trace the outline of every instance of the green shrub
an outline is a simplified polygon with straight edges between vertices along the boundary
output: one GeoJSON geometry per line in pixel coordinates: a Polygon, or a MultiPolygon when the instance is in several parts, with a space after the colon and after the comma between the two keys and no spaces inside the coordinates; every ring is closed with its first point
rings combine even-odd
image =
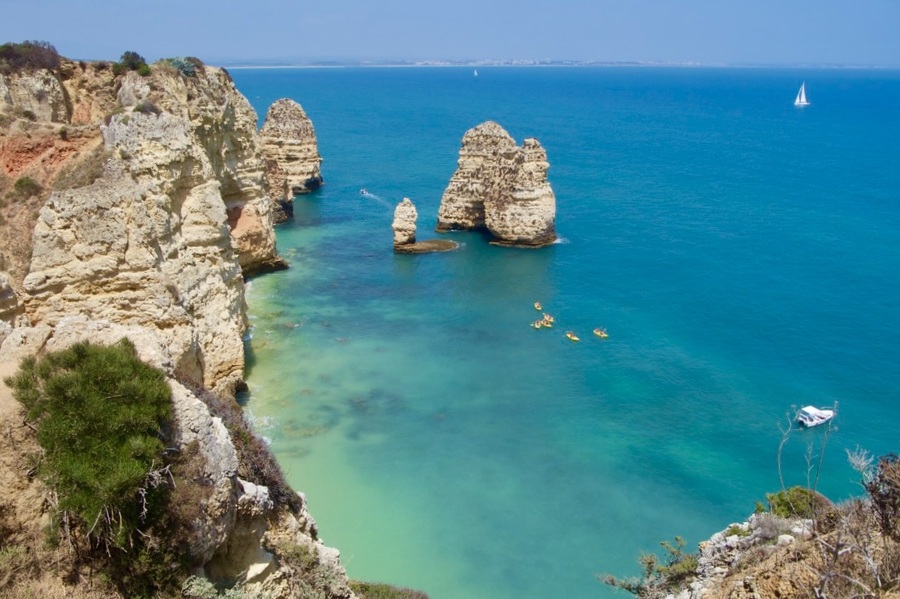
{"type": "Polygon", "coordinates": [[[150,74],[150,68],[143,57],[139,54],[133,51],[125,51],[122,55],[119,62],[113,65],[113,74],[120,75],[127,71],[136,71],[142,76],[146,76],[150,74]]]}
{"type": "Polygon", "coordinates": [[[27,41],[20,43],[7,43],[0,45],[0,73],[6,74],[17,71],[42,69],[55,70],[60,67],[60,57],[54,46],[44,41],[27,41]]]}
{"type": "Polygon", "coordinates": [[[731,536],[746,537],[751,534],[750,530],[739,525],[734,524],[724,531],[724,535],[726,538],[731,536]]]}
{"type": "Polygon", "coordinates": [[[769,511],[774,515],[784,518],[814,518],[830,505],[829,501],[819,493],[801,486],[795,486],[775,493],[765,495],[769,506],[769,511]]]}
{"type": "Polygon", "coordinates": [[[16,397],[27,409],[27,417],[36,428],[38,441],[44,452],[39,474],[57,494],[59,510],[84,528],[93,547],[124,549],[133,545],[133,536],[162,497],[157,471],[163,466],[163,442],[172,418],[171,391],[162,372],[141,362],[132,343],[124,338],[117,344],[109,347],[83,343],[41,357],[24,359],[18,373],[6,380],[16,397]]]}
{"type": "Polygon", "coordinates": [[[606,575],[599,577],[601,581],[608,585],[627,591],[638,597],[652,597],[663,596],[684,589],[695,576],[699,563],[697,553],[688,553],[684,551],[685,542],[683,538],[675,535],[674,544],[667,541],[659,543],[667,552],[662,561],[656,554],[648,553],[642,555],[639,559],[643,569],[643,576],[624,579],[618,578],[612,575],[606,575]]]}
{"type": "Polygon", "coordinates": [[[423,592],[407,588],[391,586],[386,584],[355,581],[350,581],[349,585],[351,589],[360,599],[428,599],[428,595],[423,592]]]}
{"type": "Polygon", "coordinates": [[[42,187],[35,181],[29,177],[22,177],[17,179],[14,185],[14,192],[17,197],[21,198],[25,198],[41,194],[42,187]]]}

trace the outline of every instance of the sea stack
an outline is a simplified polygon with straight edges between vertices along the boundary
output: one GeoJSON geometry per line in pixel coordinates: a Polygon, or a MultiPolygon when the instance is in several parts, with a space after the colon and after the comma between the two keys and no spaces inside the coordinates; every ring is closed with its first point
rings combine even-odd
{"type": "Polygon", "coordinates": [[[265,177],[267,190],[275,206],[275,222],[284,222],[292,213],[294,196],[311,192],[322,185],[321,167],[322,159],[318,151],[316,135],[311,121],[299,103],[283,97],[270,106],[259,135],[261,152],[265,160],[265,177]]]}
{"type": "Polygon", "coordinates": [[[402,246],[415,243],[416,239],[416,223],[418,215],[415,207],[409,198],[404,198],[396,207],[394,212],[393,229],[393,239],[394,249],[397,250],[398,246],[402,246]]]}
{"type": "Polygon", "coordinates": [[[493,244],[524,247],[541,247],[555,242],[555,196],[547,178],[548,162],[545,150],[536,139],[527,139],[520,148],[515,141],[497,122],[487,121],[467,131],[463,137],[457,167],[443,195],[438,215],[437,231],[487,229],[495,238],[493,244]]]}
{"type": "Polygon", "coordinates": [[[394,243],[393,248],[395,253],[408,254],[418,254],[451,251],[459,247],[455,241],[443,239],[435,239],[416,242],[416,223],[418,215],[415,206],[409,198],[404,198],[395,208],[393,224],[394,243]]]}

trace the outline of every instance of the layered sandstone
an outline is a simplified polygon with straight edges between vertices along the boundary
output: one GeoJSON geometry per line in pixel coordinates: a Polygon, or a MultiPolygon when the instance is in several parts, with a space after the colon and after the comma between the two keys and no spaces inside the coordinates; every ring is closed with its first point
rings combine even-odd
{"type": "Polygon", "coordinates": [[[487,229],[495,238],[495,243],[515,246],[538,247],[555,242],[555,196],[547,178],[548,163],[545,150],[536,139],[526,139],[522,147],[517,146],[515,140],[496,122],[488,121],[465,132],[459,154],[458,166],[443,195],[438,215],[437,231],[487,229]]]}
{"type": "Polygon", "coordinates": [[[311,121],[300,104],[290,99],[282,98],[273,103],[268,110],[260,135],[260,148],[266,162],[266,184],[268,192],[273,201],[282,209],[282,215],[276,220],[284,220],[291,211],[294,196],[307,193],[319,188],[324,182],[321,173],[322,158],[319,154],[316,135],[311,121]]]}
{"type": "MultiPolygon", "coordinates": [[[[263,188],[263,161],[257,147],[256,115],[224,70],[203,66],[191,77],[163,64],[154,65],[148,78],[132,72],[116,77],[108,66],[64,61],[60,70],[27,72],[0,77],[0,195],[8,200],[0,206],[0,367],[7,371],[24,356],[66,347],[81,340],[110,344],[125,336],[133,341],[142,359],[166,371],[172,389],[180,445],[197,444],[211,488],[198,521],[192,553],[210,577],[228,581],[243,573],[260,592],[285,598],[304,584],[281,557],[304,546],[318,581],[310,596],[352,597],[337,552],[323,547],[301,497],[291,507],[273,502],[265,485],[238,477],[239,464],[229,432],[193,388],[207,387],[227,396],[243,381],[244,337],[247,327],[243,277],[257,270],[284,266],[276,252],[270,201],[263,188]]],[[[0,462],[3,479],[26,476],[0,462]]],[[[19,508],[2,503],[0,509],[6,519],[19,508]]],[[[19,481],[29,489],[37,482],[19,481]]]]}

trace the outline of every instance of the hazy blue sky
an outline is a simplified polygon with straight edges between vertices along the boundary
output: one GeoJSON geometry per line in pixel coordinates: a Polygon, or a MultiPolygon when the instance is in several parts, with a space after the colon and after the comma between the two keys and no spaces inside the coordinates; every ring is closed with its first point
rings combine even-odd
{"type": "Polygon", "coordinates": [[[350,59],[571,59],[615,61],[726,63],[824,63],[900,66],[900,0],[382,0],[292,0],[148,0],[0,0],[0,41],[47,40],[71,58],[117,59],[124,50],[135,50],[148,59],[192,54],[212,63],[227,61],[350,59]]]}

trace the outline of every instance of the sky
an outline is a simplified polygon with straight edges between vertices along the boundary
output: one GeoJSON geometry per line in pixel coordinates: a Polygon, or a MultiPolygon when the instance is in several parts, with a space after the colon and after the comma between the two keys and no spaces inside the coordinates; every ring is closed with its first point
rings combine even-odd
{"type": "Polygon", "coordinates": [[[826,64],[900,67],[900,0],[367,0],[179,0],[125,1],[117,0],[0,0],[0,41],[47,40],[68,58],[117,60],[126,49],[135,51],[151,61],[166,57],[196,56],[211,64],[312,62],[317,61],[470,60],[577,60],[715,64],[826,64]]]}

